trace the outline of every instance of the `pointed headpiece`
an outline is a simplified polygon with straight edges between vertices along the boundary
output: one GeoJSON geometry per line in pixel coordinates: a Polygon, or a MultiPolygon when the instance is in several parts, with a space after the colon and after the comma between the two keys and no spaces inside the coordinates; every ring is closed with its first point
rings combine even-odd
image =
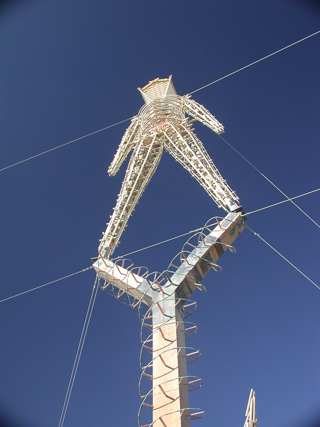
{"type": "Polygon", "coordinates": [[[152,100],[169,95],[176,95],[176,91],[171,80],[172,76],[170,74],[169,78],[162,79],[158,78],[151,81],[145,86],[142,89],[138,88],[146,104],[152,100]]]}

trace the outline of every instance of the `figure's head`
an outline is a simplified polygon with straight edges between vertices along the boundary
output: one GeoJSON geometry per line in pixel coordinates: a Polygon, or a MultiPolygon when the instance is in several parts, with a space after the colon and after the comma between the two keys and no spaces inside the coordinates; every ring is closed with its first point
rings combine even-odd
{"type": "Polygon", "coordinates": [[[176,95],[175,89],[171,80],[172,76],[169,76],[169,78],[163,79],[157,78],[151,81],[145,86],[142,89],[138,88],[146,104],[152,100],[169,95],[176,95]]]}

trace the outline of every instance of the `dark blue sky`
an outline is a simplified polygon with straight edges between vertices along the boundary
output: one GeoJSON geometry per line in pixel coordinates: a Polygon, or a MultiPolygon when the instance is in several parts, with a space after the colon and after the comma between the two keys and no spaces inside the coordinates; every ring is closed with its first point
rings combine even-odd
{"type": "MultiPolygon", "coordinates": [[[[181,96],[319,30],[320,8],[312,1],[187,1],[117,2],[44,0],[6,3],[0,10],[0,98],[1,120],[0,169],[68,141],[133,116],[144,103],[137,89],[155,78],[173,76],[173,83],[181,96]]],[[[258,418],[263,426],[298,427],[315,424],[320,417],[319,366],[319,320],[320,292],[316,288],[249,231],[245,230],[235,243],[237,254],[227,253],[221,260],[222,274],[210,272],[204,281],[208,293],[197,293],[198,310],[191,319],[200,328],[190,345],[201,350],[202,356],[189,372],[205,379],[202,389],[190,395],[191,405],[208,411],[199,426],[242,426],[250,388],[256,389],[258,418]]],[[[1,227],[0,263],[2,299],[90,266],[124,177],[125,164],[115,178],[109,178],[106,172],[129,121],[0,173],[1,227]]],[[[192,95],[225,125],[225,138],[290,197],[319,188],[319,169],[319,59],[320,35],[316,36],[192,95]]],[[[4,426],[57,427],[95,276],[93,270],[0,304],[1,333],[0,338],[0,410],[4,426]]],[[[140,324],[136,313],[100,291],[96,302],[64,426],[135,426],[140,400],[138,393],[140,338],[140,324]]],[[[118,256],[201,226],[212,216],[224,214],[180,165],[164,152],[160,165],[142,198],[114,255],[118,256]]],[[[290,203],[247,216],[247,223],[319,285],[319,229],[290,203]]],[[[196,132],[229,185],[236,191],[247,213],[285,198],[209,129],[195,123],[196,132]]],[[[184,238],[131,256],[136,265],[147,265],[150,270],[164,270],[183,244],[184,238]]],[[[316,222],[320,223],[319,192],[296,201],[316,222]]]]}

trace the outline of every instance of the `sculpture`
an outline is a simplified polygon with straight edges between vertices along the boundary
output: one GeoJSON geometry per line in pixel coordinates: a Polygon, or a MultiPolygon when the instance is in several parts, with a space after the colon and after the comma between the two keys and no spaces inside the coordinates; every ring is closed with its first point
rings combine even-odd
{"type": "Polygon", "coordinates": [[[117,202],[98,249],[100,255],[108,259],[112,254],[119,241],[120,237],[126,226],[129,218],[157,167],[164,149],[172,155],[201,185],[218,206],[229,212],[241,210],[238,203],[239,199],[223,178],[206,151],[202,143],[195,134],[191,126],[194,121],[198,120],[218,134],[224,133],[224,127],[206,108],[191,99],[189,95],[183,96],[177,95],[170,76],[168,79],[155,79],[139,90],[145,102],[138,115],[134,116],[122,139],[114,158],[108,170],[110,177],[115,175],[131,150],[133,150],[117,202]],[[189,118],[186,114],[194,118],[189,118]]]}

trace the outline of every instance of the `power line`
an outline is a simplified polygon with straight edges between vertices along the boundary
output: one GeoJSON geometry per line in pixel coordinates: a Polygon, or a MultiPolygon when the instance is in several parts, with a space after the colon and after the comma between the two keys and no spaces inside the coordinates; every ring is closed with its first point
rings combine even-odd
{"type": "Polygon", "coordinates": [[[303,41],[320,33],[320,30],[316,32],[297,41],[278,50],[245,66],[234,71],[220,78],[193,91],[189,93],[189,95],[193,94],[208,87],[241,71],[247,68],[275,55],[299,43],[303,41]]]}
{"type": "Polygon", "coordinates": [[[92,266],[86,268],[71,274],[65,276],[60,278],[46,283],[36,287],[20,293],[14,295],[4,299],[0,300],[0,303],[4,302],[17,297],[31,292],[44,287],[71,277],[79,274],[89,270],[93,268],[92,266]]]}
{"type": "MultiPolygon", "coordinates": [[[[269,205],[258,209],[247,213],[246,212],[245,216],[251,215],[251,214],[259,212],[270,208],[290,201],[289,199],[285,199],[285,200],[269,205]]],[[[297,196],[291,198],[291,200],[297,199],[310,194],[320,191],[320,188],[313,190],[297,196]]]]}
{"type": "MultiPolygon", "coordinates": [[[[43,155],[81,140],[98,133],[128,121],[132,119],[132,117],[129,118],[110,125],[98,130],[87,134],[45,151],[5,167],[0,170],[2,172],[8,169],[43,155]]],[[[241,71],[278,53],[314,36],[320,33],[320,30],[316,32],[297,41],[262,58],[234,71],[234,72],[228,74],[216,80],[189,93],[190,95],[208,87],[241,71]]]]}
{"type": "Polygon", "coordinates": [[[80,360],[88,329],[90,323],[92,312],[94,307],[98,289],[99,289],[99,283],[98,276],[96,276],[86,315],[80,338],[75,358],[67,390],[59,422],[58,427],[63,427],[64,422],[68,407],[72,391],[80,360]]]}
{"type": "Polygon", "coordinates": [[[129,118],[113,124],[105,127],[93,132],[87,134],[72,140],[60,145],[47,150],[33,156],[29,157],[25,159],[0,169],[0,173],[1,172],[13,167],[28,161],[53,151],[66,146],[83,139],[101,132],[105,130],[109,129],[127,121],[128,121],[132,118],[129,118]]]}
{"type": "Polygon", "coordinates": [[[261,240],[269,247],[274,251],[283,259],[289,264],[297,271],[303,276],[311,283],[317,288],[320,290],[320,287],[305,274],[291,262],[277,250],[263,238],[262,238],[260,234],[256,233],[256,232],[246,225],[246,229],[247,228],[257,237],[261,240]]]}
{"type": "Polygon", "coordinates": [[[220,135],[217,135],[231,148],[243,159],[251,166],[264,178],[274,187],[289,201],[299,210],[310,220],[320,229],[320,225],[314,220],[301,208],[290,198],[275,184],[265,175],[255,166],[243,155],[235,148],[224,138],[220,135]]]}

